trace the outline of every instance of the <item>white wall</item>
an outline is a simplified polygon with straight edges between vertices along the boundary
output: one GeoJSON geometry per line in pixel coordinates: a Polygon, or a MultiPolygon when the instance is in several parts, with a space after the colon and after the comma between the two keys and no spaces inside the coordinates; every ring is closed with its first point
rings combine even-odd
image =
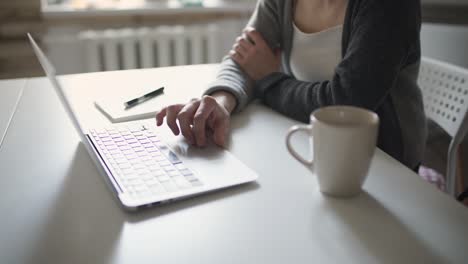
{"type": "Polygon", "coordinates": [[[422,55],[434,58],[464,67],[468,69],[468,26],[459,26],[440,24],[434,24],[424,23],[422,27],[421,35],[422,55]]]}

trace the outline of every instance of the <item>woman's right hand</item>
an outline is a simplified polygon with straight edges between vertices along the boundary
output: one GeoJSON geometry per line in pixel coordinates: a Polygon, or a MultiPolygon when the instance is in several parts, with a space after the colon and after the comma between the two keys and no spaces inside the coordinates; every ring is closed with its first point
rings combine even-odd
{"type": "Polygon", "coordinates": [[[199,99],[194,99],[185,104],[178,104],[170,105],[161,109],[156,115],[156,121],[158,126],[162,125],[164,121],[164,117],[166,117],[166,123],[175,135],[182,134],[190,144],[202,147],[206,145],[207,137],[212,135],[214,143],[223,147],[227,144],[230,121],[230,115],[236,104],[236,100],[232,94],[222,91],[214,93],[211,97],[206,95],[199,99]]]}

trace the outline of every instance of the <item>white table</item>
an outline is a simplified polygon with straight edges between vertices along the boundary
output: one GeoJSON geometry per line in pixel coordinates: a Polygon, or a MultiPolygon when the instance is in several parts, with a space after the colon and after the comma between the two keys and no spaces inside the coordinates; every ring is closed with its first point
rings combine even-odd
{"type": "Polygon", "coordinates": [[[0,80],[0,149],[9,125],[12,119],[16,109],[16,107],[21,97],[22,92],[24,88],[27,84],[27,79],[15,79],[11,80],[0,80]]]}
{"type": "MultiPolygon", "coordinates": [[[[287,153],[284,143],[285,131],[296,122],[281,116],[255,103],[233,119],[231,152],[261,175],[257,183],[243,186],[151,209],[135,214],[124,213],[112,199],[111,195],[79,140],[46,78],[30,79],[0,153],[0,185],[2,189],[0,200],[0,254],[2,263],[466,263],[468,256],[466,249],[468,238],[468,210],[437,190],[381,151],[376,152],[368,179],[365,184],[365,193],[354,199],[341,200],[324,197],[318,190],[316,179],[287,153]]],[[[215,76],[215,65],[63,76],[61,80],[74,100],[82,122],[86,125],[105,121],[92,105],[92,98],[104,90],[118,91],[131,85],[150,85],[165,82],[168,100],[177,101],[187,99],[200,91],[204,85],[215,76]]]]}

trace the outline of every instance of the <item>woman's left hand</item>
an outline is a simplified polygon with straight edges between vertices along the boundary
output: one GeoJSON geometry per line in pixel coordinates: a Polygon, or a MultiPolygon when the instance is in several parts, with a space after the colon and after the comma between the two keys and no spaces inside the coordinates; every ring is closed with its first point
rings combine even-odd
{"type": "Polygon", "coordinates": [[[232,50],[229,52],[230,56],[242,69],[246,73],[255,81],[259,80],[274,72],[278,72],[280,68],[280,54],[279,50],[274,52],[271,49],[263,38],[261,34],[253,28],[245,28],[243,36],[237,38],[232,50]]]}

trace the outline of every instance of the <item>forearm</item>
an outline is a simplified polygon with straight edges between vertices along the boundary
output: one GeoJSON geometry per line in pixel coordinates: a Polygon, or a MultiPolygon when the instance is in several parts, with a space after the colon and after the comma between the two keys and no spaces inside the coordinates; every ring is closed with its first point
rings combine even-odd
{"type": "MultiPolygon", "coordinates": [[[[220,91],[226,91],[234,95],[236,103],[233,112],[237,112],[242,111],[245,107],[253,98],[253,80],[228,56],[226,56],[220,65],[219,71],[214,82],[209,85],[203,95],[212,95],[220,91]]],[[[272,50],[279,47],[281,34],[280,30],[281,28],[281,13],[282,8],[278,5],[279,1],[263,0],[258,0],[256,9],[248,23],[247,26],[255,28],[264,38],[272,50]]]]}
{"type": "Polygon", "coordinates": [[[257,82],[255,97],[274,110],[299,121],[304,122],[308,122],[310,113],[317,108],[327,105],[333,104],[329,98],[323,98],[324,89],[320,86],[326,86],[327,82],[322,83],[316,82],[307,82],[299,81],[285,74],[277,73],[269,76],[257,82]]]}

